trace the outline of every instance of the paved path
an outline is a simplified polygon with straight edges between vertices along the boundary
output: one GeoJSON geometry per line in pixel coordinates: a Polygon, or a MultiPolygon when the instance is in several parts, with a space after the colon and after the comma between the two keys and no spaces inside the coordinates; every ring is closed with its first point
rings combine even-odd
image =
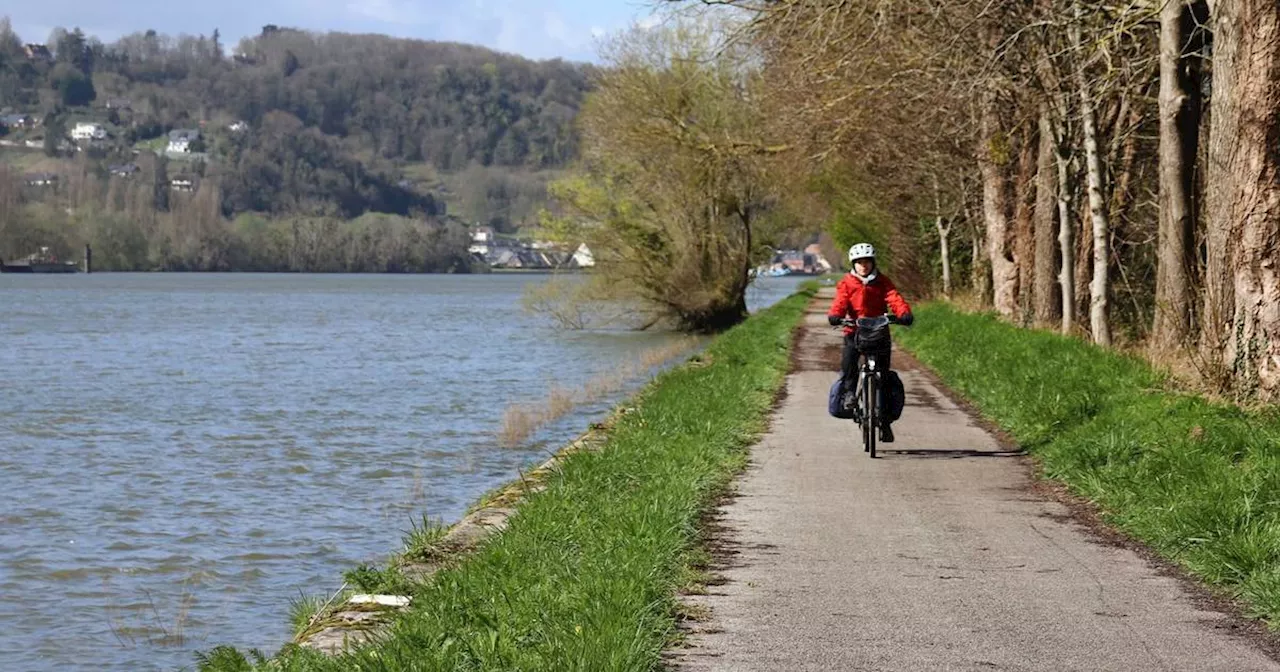
{"type": "Polygon", "coordinates": [[[823,314],[830,299],[820,298],[807,317],[794,371],[770,432],[754,450],[753,463],[723,515],[728,552],[723,583],[688,601],[711,608],[710,620],[692,625],[688,646],[671,653],[674,668],[688,670],[1120,670],[1128,672],[1147,670],[1280,670],[1280,666],[1245,638],[1232,635],[1230,618],[1201,608],[1178,579],[1167,577],[1134,552],[1102,543],[1071,519],[1065,506],[1033,494],[1026,460],[1010,453],[899,355],[895,360],[908,391],[908,406],[896,427],[897,443],[882,445],[884,459],[869,460],[857,442],[854,424],[827,416],[825,395],[838,367],[838,335],[826,326],[823,314]]]}

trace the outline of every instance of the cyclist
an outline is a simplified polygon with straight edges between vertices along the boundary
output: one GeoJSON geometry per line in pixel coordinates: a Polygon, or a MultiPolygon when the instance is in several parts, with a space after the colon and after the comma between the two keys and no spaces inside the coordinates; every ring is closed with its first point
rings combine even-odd
{"type": "MultiPolygon", "coordinates": [[[[875,249],[870,243],[858,243],[849,248],[848,257],[853,269],[837,285],[835,298],[828,313],[829,325],[838,326],[843,320],[886,315],[891,308],[898,324],[910,326],[914,320],[910,307],[889,278],[877,270],[875,249]]],[[[844,342],[841,365],[841,400],[851,384],[856,384],[859,354],[853,337],[857,327],[846,326],[844,330],[844,342]]],[[[885,371],[890,369],[890,345],[886,343],[884,350],[867,355],[874,358],[876,370],[885,371]]],[[[893,443],[894,437],[889,420],[881,420],[880,442],[893,443]]]]}

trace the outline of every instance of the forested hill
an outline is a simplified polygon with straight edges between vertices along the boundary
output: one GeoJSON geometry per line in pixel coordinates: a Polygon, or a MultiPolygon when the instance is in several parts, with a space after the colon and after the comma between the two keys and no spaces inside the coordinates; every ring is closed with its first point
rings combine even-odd
{"type": "Polygon", "coordinates": [[[161,147],[172,129],[199,128],[204,136],[200,148],[222,183],[224,215],[250,210],[279,214],[326,200],[326,211],[350,215],[367,210],[402,212],[410,205],[430,204],[430,194],[394,194],[395,189],[429,190],[436,175],[483,167],[518,173],[563,166],[576,155],[572,122],[588,85],[589,67],[560,61],[535,62],[473,46],[350,34],[316,34],[272,26],[232,48],[222,44],[216,30],[207,36],[166,37],[147,30],[106,45],[77,31],[56,31],[47,39],[48,54],[31,51],[32,36],[17,36],[0,21],[0,113],[29,113],[45,126],[66,128],[81,120],[104,121],[112,138],[98,151],[121,154],[151,140],[153,148],[161,147]],[[330,198],[323,192],[343,181],[348,195],[330,198]],[[248,125],[244,132],[226,132],[237,121],[248,125]]]}

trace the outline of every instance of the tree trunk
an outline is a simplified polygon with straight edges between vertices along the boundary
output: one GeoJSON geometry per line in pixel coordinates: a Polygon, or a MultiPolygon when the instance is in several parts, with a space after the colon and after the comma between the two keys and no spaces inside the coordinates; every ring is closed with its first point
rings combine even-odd
{"type": "Polygon", "coordinates": [[[971,286],[980,306],[988,306],[987,300],[990,294],[990,287],[991,277],[987,256],[985,252],[985,243],[983,235],[983,224],[973,217],[970,211],[966,205],[965,221],[969,224],[971,236],[971,286]]]}
{"type": "Polygon", "coordinates": [[[1159,227],[1157,253],[1158,260],[1152,342],[1153,349],[1165,351],[1185,346],[1191,334],[1190,273],[1194,223],[1192,202],[1194,170],[1198,139],[1199,111],[1195,82],[1182,62],[1182,55],[1190,30],[1189,12],[1184,0],[1169,0],[1161,9],[1159,119],[1159,227]]]}
{"type": "Polygon", "coordinates": [[[1274,0],[1218,0],[1213,6],[1214,50],[1208,205],[1209,232],[1206,342],[1211,349],[1218,343],[1236,396],[1271,401],[1280,399],[1280,149],[1280,44],[1280,5],[1274,0]]]}
{"type": "Polygon", "coordinates": [[[1074,274],[1075,309],[1075,318],[1077,322],[1088,322],[1089,288],[1092,270],[1092,247],[1091,218],[1087,196],[1080,193],[1080,170],[1077,165],[1075,173],[1077,177],[1077,194],[1073,202],[1076,206],[1076,220],[1078,224],[1075,235],[1076,247],[1074,274]]]}
{"type": "Polygon", "coordinates": [[[983,215],[986,228],[986,242],[992,277],[992,292],[994,308],[1004,317],[1011,318],[1016,314],[1017,266],[1010,254],[1009,244],[1008,181],[1005,169],[998,155],[1002,146],[1007,144],[1007,140],[998,135],[999,120],[996,114],[994,100],[987,100],[981,121],[980,146],[978,152],[978,160],[983,183],[983,215]]]}
{"type": "MultiPolygon", "coordinates": [[[[1090,319],[1091,333],[1095,343],[1105,346],[1111,345],[1111,338],[1107,301],[1109,289],[1109,224],[1103,196],[1103,173],[1098,147],[1092,92],[1085,71],[1085,61],[1082,59],[1076,70],[1077,89],[1080,97],[1082,130],[1086,159],[1086,173],[1090,214],[1092,223],[1093,261],[1093,273],[1090,285],[1090,319]]],[[[1072,28],[1074,44],[1078,51],[1081,47],[1080,29],[1077,24],[1072,28]]],[[[1082,16],[1078,1],[1076,7],[1077,20],[1082,16]]]]}
{"type": "Polygon", "coordinates": [[[1017,294],[1018,320],[1028,326],[1032,320],[1032,303],[1035,251],[1033,198],[1035,194],[1033,186],[1036,178],[1038,140],[1036,131],[1028,127],[1022,135],[1015,191],[1016,202],[1014,212],[1015,261],[1017,266],[1018,288],[1017,294]]]}
{"type": "Polygon", "coordinates": [[[943,293],[946,298],[951,298],[951,276],[949,242],[949,237],[951,230],[951,224],[941,215],[937,215],[935,225],[939,236],[941,268],[942,274],[943,293]]]}
{"type": "Polygon", "coordinates": [[[1058,203],[1059,221],[1060,270],[1058,279],[1062,301],[1062,333],[1069,335],[1074,331],[1075,301],[1075,283],[1073,273],[1075,265],[1074,225],[1070,216],[1072,210],[1071,197],[1071,188],[1069,172],[1069,160],[1063,156],[1059,156],[1057,162],[1059,193],[1058,203]]]}
{"type": "Polygon", "coordinates": [[[1046,325],[1059,319],[1060,302],[1055,290],[1055,206],[1056,196],[1055,192],[1054,151],[1053,131],[1048,108],[1044,106],[1039,115],[1039,147],[1037,161],[1034,239],[1034,319],[1038,324],[1046,325]]]}
{"type": "Polygon", "coordinates": [[[1072,182],[1072,169],[1068,134],[1069,124],[1066,97],[1060,94],[1057,98],[1055,115],[1057,123],[1054,136],[1058,187],[1057,195],[1060,263],[1058,281],[1062,303],[1061,329],[1064,336],[1074,332],[1076,292],[1073,272],[1076,264],[1074,235],[1075,224],[1072,218],[1074,190],[1072,182]]]}
{"type": "Polygon", "coordinates": [[[951,284],[949,238],[952,228],[953,222],[945,217],[942,212],[941,192],[936,174],[932,176],[935,201],[935,226],[939,236],[940,255],[943,289],[943,293],[946,298],[951,299],[951,284]]]}

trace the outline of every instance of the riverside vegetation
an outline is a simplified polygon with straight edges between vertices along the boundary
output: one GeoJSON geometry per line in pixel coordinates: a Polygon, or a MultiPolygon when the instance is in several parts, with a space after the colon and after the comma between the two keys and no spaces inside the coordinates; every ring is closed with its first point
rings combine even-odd
{"type": "Polygon", "coordinates": [[[1280,491],[1280,416],[1273,407],[1254,412],[1180,392],[1168,378],[1139,359],[1048,332],[1019,329],[991,314],[964,313],[949,305],[936,303],[918,307],[916,325],[898,333],[899,342],[938,373],[944,382],[973,401],[980,411],[1003,427],[1038,460],[1045,476],[1065,482],[1074,492],[1096,503],[1107,521],[1210,584],[1242,600],[1250,614],[1280,625],[1280,502],[1274,495],[1280,491]]]}
{"type": "Polygon", "coordinates": [[[1206,388],[1245,401],[1280,401],[1280,248],[1280,41],[1280,3],[1262,0],[1139,0],[1117,4],[1093,0],[899,0],[835,3],[818,0],[678,0],[671,4],[692,12],[721,12],[739,19],[731,43],[754,45],[769,136],[793,148],[779,177],[813,189],[817,215],[894,253],[893,277],[913,295],[935,287],[945,293],[966,291],[1018,324],[1052,325],[1100,344],[1140,344],[1158,361],[1174,364],[1206,388]]]}
{"type": "Polygon", "coordinates": [[[721,335],[685,365],[663,373],[635,397],[610,430],[603,449],[569,454],[543,491],[527,496],[505,530],[472,555],[419,584],[406,584],[376,569],[358,577],[366,589],[400,588],[413,597],[412,606],[395,623],[384,641],[334,658],[289,645],[268,662],[259,654],[222,646],[201,655],[200,672],[366,670],[651,669],[660,664],[662,650],[676,637],[677,591],[697,588],[707,556],[698,546],[700,517],[746,463],[749,447],[761,433],[787,370],[793,330],[815,290],[810,286],[721,335]]]}
{"type": "Polygon", "coordinates": [[[0,115],[21,114],[29,121],[0,124],[0,140],[22,147],[34,143],[45,151],[0,146],[0,256],[15,257],[48,246],[61,257],[78,254],[85,241],[94,244],[96,266],[103,270],[466,271],[468,238],[461,222],[487,224],[506,234],[532,224],[547,200],[546,184],[577,155],[577,135],[571,125],[587,87],[591,67],[556,61],[536,62],[472,46],[339,33],[317,34],[272,25],[228,49],[217,34],[168,36],[141,30],[107,45],[79,30],[55,29],[47,39],[47,54],[27,54],[24,44],[45,36],[19,36],[0,18],[0,115]],[[169,131],[199,130],[190,152],[165,152],[169,131]],[[82,121],[101,124],[106,138],[70,142],[68,134],[82,121]],[[58,185],[27,186],[25,173],[57,174],[58,185]],[[173,179],[182,178],[183,189],[170,188],[173,179]]]}

